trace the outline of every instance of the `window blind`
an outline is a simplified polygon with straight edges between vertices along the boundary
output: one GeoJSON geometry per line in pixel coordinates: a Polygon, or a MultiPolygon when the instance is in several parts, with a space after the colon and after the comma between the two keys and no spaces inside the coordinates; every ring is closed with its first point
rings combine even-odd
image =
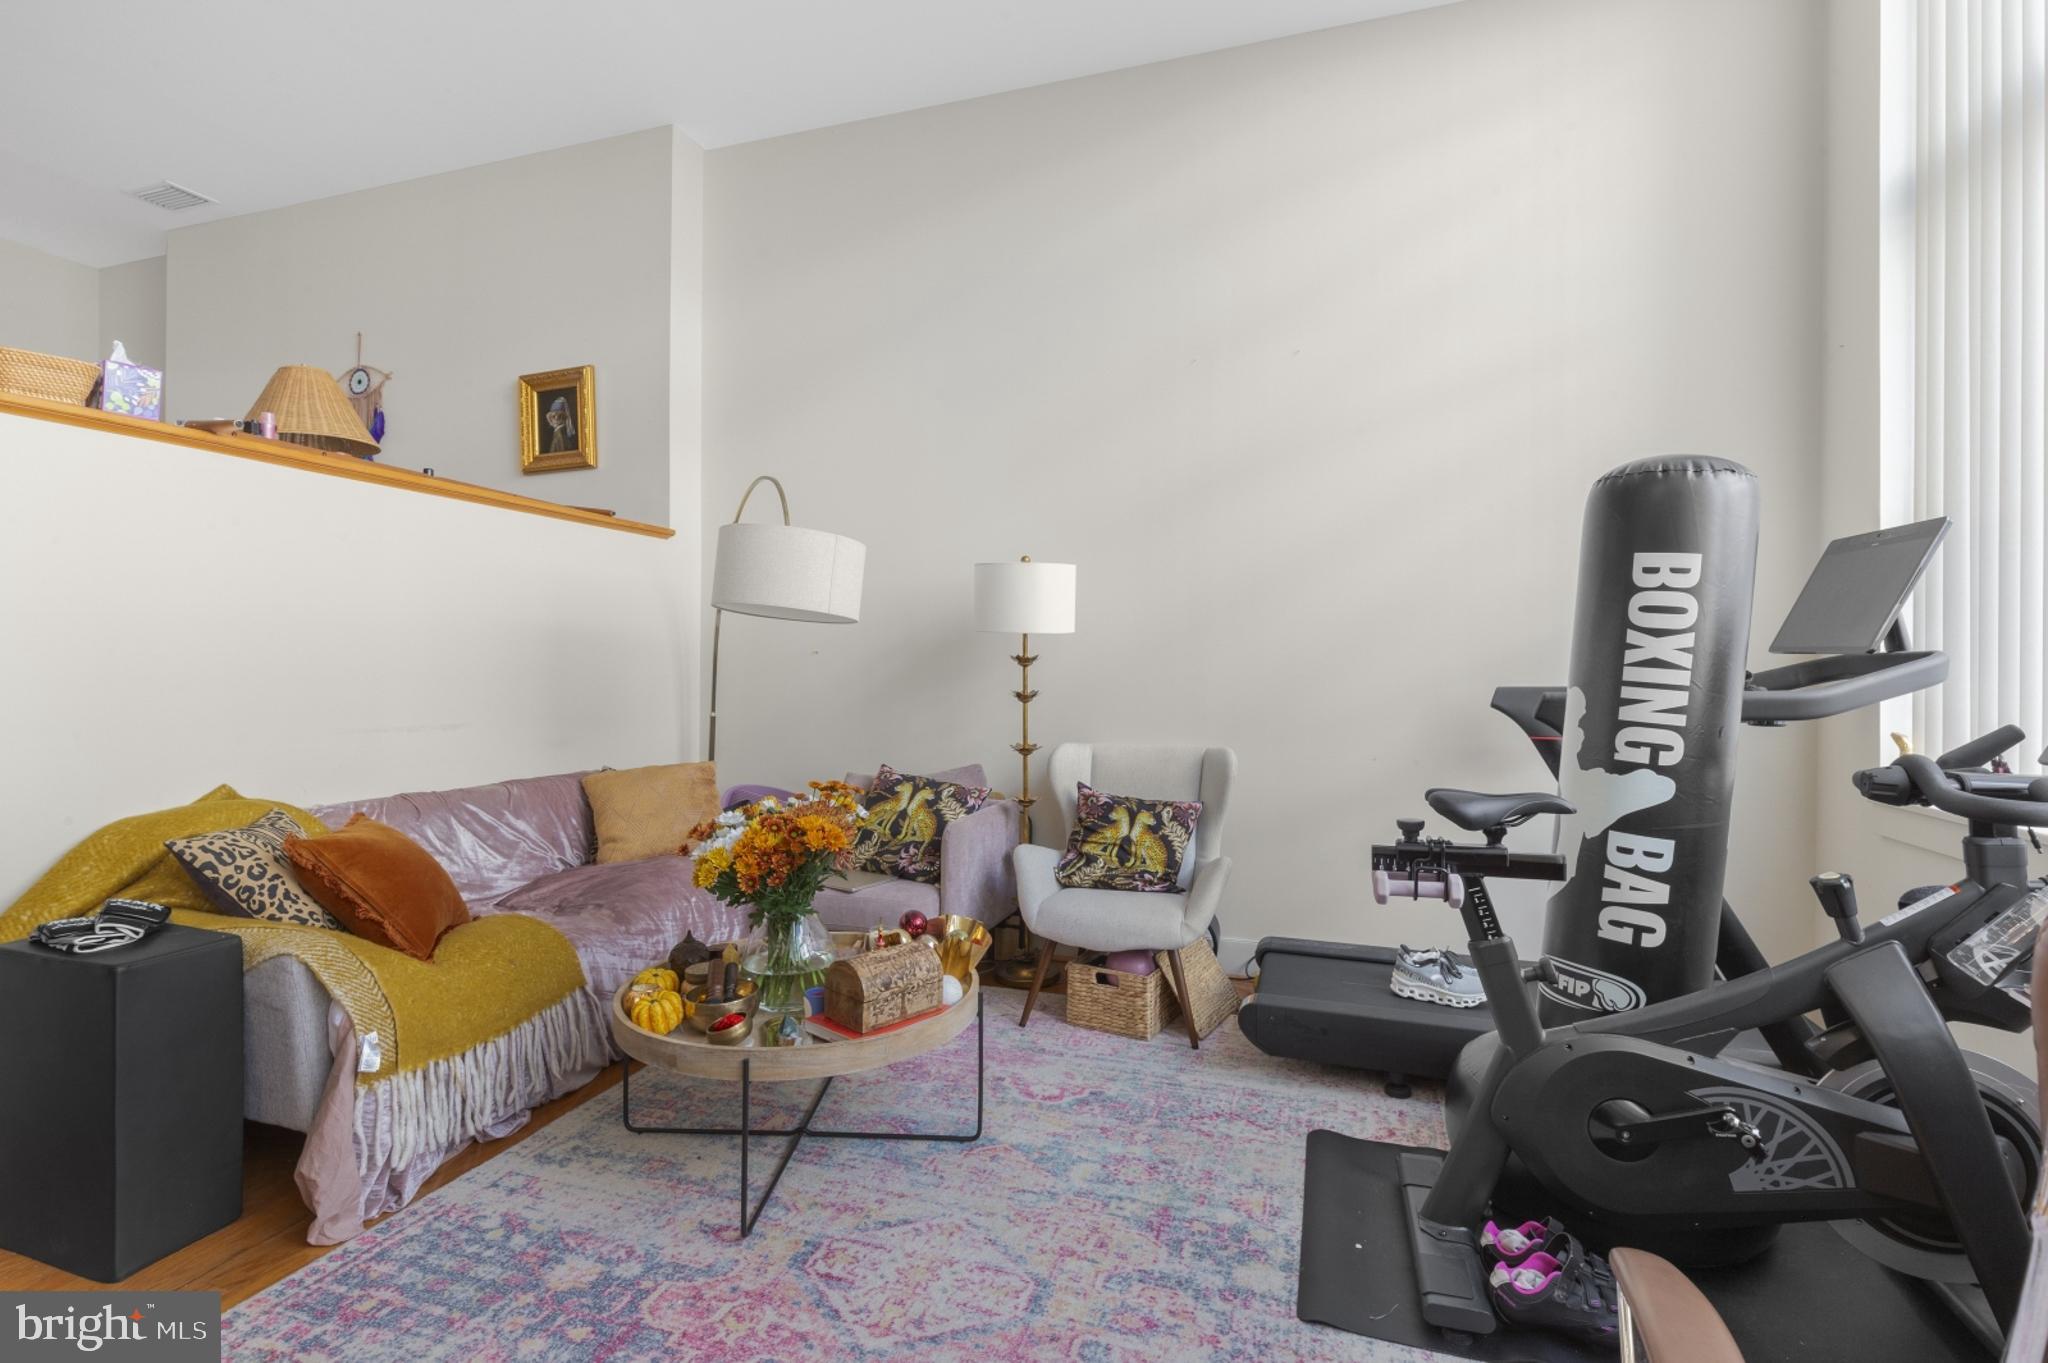
{"type": "Polygon", "coordinates": [[[1913,43],[1913,451],[1910,492],[1914,519],[1946,514],[1955,521],[1946,547],[1916,593],[1909,617],[1916,646],[1946,648],[1952,668],[1946,685],[1913,698],[1912,740],[1917,751],[1937,752],[2008,721],[2028,730],[2027,770],[2048,734],[2048,451],[2044,451],[2043,387],[2048,385],[2043,315],[2048,312],[2048,82],[2044,82],[2044,0],[1915,0],[1913,43]]]}

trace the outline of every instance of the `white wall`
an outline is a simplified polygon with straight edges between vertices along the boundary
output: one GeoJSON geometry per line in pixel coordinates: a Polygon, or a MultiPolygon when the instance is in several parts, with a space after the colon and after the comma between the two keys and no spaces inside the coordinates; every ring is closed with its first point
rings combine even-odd
{"type": "Polygon", "coordinates": [[[111,818],[190,800],[223,780],[252,795],[306,803],[584,768],[678,760],[694,752],[695,613],[682,563],[697,553],[688,531],[669,541],[366,484],[152,442],[0,414],[0,462],[10,493],[0,500],[0,631],[9,664],[0,674],[0,769],[15,775],[0,798],[0,904],[11,900],[72,841],[111,818]]]}
{"type": "Polygon", "coordinates": [[[669,515],[671,211],[678,133],[664,128],[174,231],[168,248],[168,385],[175,417],[242,416],[280,363],[313,363],[338,373],[355,362],[355,333],[364,332],[364,361],[391,371],[383,461],[560,502],[606,507],[637,519],[665,522],[669,515]],[[520,374],[587,364],[596,367],[599,468],[529,476],[520,474],[516,379],[520,374]]]}
{"type": "Polygon", "coordinates": [[[116,339],[122,342],[131,361],[163,370],[166,345],[166,257],[158,256],[100,269],[99,273],[98,328],[100,357],[108,356],[116,339]]]}
{"type": "Polygon", "coordinates": [[[0,240],[0,345],[85,360],[98,359],[99,271],[16,243],[0,240]]]}
{"type": "MultiPolygon", "coordinates": [[[[868,542],[864,620],[850,629],[733,618],[726,632],[721,757],[729,774],[787,780],[890,762],[911,770],[977,760],[1014,787],[1014,640],[971,632],[969,564],[1023,554],[1080,564],[1079,632],[1036,641],[1034,739],[1206,740],[1236,747],[1242,766],[1229,839],[1238,862],[1225,930],[1387,941],[1457,937],[1441,910],[1373,910],[1362,886],[1366,849],[1434,783],[1514,790],[1547,784],[1537,758],[1486,702],[1494,685],[1562,680],[1583,493],[1605,468],[1639,455],[1688,450],[1739,458],[1763,475],[1765,520],[1756,611],[1759,655],[1816,553],[1820,353],[1822,8],[1783,0],[1472,0],[1448,8],[710,153],[706,234],[706,529],[759,471],[783,476],[798,520],[868,542]]],[[[1806,942],[1814,912],[1799,903],[1812,863],[1812,734],[1746,731],[1731,887],[1738,901],[1800,905],[1750,916],[1768,950],[1806,942]]]]}

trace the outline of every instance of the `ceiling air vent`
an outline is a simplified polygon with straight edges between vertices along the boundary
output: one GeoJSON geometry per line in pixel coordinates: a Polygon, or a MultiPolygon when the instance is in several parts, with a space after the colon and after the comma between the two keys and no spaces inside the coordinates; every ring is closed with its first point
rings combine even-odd
{"type": "Polygon", "coordinates": [[[169,181],[161,181],[154,184],[129,191],[132,196],[168,211],[180,211],[215,202],[209,197],[169,181]]]}

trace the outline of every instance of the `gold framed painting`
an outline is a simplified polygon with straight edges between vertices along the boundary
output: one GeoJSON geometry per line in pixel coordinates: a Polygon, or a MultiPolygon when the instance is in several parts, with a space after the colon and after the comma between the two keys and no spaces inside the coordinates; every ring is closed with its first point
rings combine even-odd
{"type": "Polygon", "coordinates": [[[525,474],[598,467],[595,409],[594,367],[583,366],[520,376],[518,383],[520,408],[521,470],[525,474]]]}

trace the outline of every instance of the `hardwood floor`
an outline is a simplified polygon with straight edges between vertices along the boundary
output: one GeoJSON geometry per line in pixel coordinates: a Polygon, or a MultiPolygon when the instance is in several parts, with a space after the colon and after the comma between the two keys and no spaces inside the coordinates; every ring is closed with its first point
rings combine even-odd
{"type": "MultiPolygon", "coordinates": [[[[236,1221],[112,1286],[126,1289],[219,1290],[226,1309],[264,1289],[335,1248],[305,1243],[311,1219],[292,1176],[304,1137],[298,1132],[248,1122],[245,1126],[243,1215],[236,1221]]],[[[429,1178],[422,1191],[435,1189],[510,1148],[559,1117],[617,1085],[619,1072],[614,1065],[586,1086],[536,1109],[532,1121],[506,1139],[470,1146],[429,1178]]],[[[70,1290],[106,1286],[0,1250],[0,1290],[70,1290]]]]}
{"type": "MultiPolygon", "coordinates": [[[[312,1218],[298,1192],[293,1173],[304,1136],[285,1129],[250,1123],[245,1126],[243,1215],[232,1224],[174,1253],[113,1286],[130,1289],[220,1290],[225,1310],[314,1261],[335,1247],[306,1244],[305,1235],[312,1218]]],[[[438,1170],[426,1183],[423,1192],[441,1186],[503,1152],[570,1111],[616,1086],[620,1074],[614,1065],[583,1088],[538,1108],[529,1124],[503,1140],[474,1145],[438,1170]]],[[[71,1290],[106,1286],[0,1250],[0,1290],[71,1290]]],[[[1253,990],[1249,980],[1233,980],[1242,996],[1253,990]]],[[[1064,993],[1064,981],[1046,986],[1046,994],[1064,993]]]]}

